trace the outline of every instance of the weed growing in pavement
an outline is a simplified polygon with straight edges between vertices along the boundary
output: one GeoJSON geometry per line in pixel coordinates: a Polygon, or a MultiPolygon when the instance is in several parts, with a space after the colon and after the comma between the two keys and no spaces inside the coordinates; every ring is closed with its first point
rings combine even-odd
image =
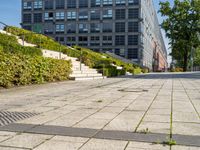
{"type": "Polygon", "coordinates": [[[147,127],[146,129],[140,130],[139,133],[144,134],[150,133],[149,129],[147,127]]]}
{"type": "Polygon", "coordinates": [[[99,100],[96,102],[101,103],[103,102],[103,100],[99,100]]]}

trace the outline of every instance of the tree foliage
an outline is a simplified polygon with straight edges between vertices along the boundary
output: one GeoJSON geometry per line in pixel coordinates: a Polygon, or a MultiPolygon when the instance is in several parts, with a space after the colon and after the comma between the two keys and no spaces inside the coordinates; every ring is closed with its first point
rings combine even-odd
{"type": "Polygon", "coordinates": [[[162,27],[166,32],[166,36],[170,39],[170,43],[172,50],[171,56],[177,61],[181,68],[182,66],[185,72],[187,70],[191,53],[191,48],[197,48],[200,44],[200,39],[198,38],[198,34],[200,31],[200,0],[174,0],[174,4],[175,5],[171,6],[170,2],[166,1],[167,2],[160,2],[160,11],[161,15],[165,17],[165,19],[162,23],[162,27]]]}

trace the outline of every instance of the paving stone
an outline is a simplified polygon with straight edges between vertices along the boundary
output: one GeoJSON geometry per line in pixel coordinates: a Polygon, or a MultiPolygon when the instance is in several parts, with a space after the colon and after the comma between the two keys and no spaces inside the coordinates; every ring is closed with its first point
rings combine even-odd
{"type": "Polygon", "coordinates": [[[146,115],[143,120],[145,122],[157,122],[170,123],[170,115],[146,115]]]}
{"type": "Polygon", "coordinates": [[[88,118],[84,120],[75,125],[74,126],[74,127],[83,128],[99,129],[101,129],[110,121],[107,119],[100,119],[88,118]]]}
{"type": "Polygon", "coordinates": [[[147,129],[148,129],[149,132],[156,133],[162,133],[169,134],[170,132],[170,124],[168,123],[154,122],[142,122],[139,127],[137,131],[143,131],[147,129]]]}
{"type": "Polygon", "coordinates": [[[150,108],[147,113],[147,114],[152,115],[170,115],[171,113],[171,109],[167,109],[155,108],[150,108]]]}
{"type": "Polygon", "coordinates": [[[1,143],[0,144],[0,145],[9,146],[17,147],[22,148],[33,148],[46,140],[52,137],[53,136],[48,135],[32,134],[22,133],[24,134],[17,135],[12,138],[5,141],[1,143]]]}
{"type": "Polygon", "coordinates": [[[4,147],[0,146],[0,150],[28,150],[26,149],[19,148],[13,147],[15,148],[8,147],[4,147]]]}
{"type": "Polygon", "coordinates": [[[54,137],[48,141],[47,141],[44,143],[40,145],[36,148],[33,150],[59,150],[64,149],[69,150],[67,149],[72,150],[76,150],[81,146],[88,140],[87,138],[71,137],[60,136],[56,136],[54,137]]]}
{"type": "Polygon", "coordinates": [[[1,142],[7,139],[12,137],[13,136],[17,134],[14,132],[12,132],[0,131],[0,142],[1,142]]]}
{"type": "Polygon", "coordinates": [[[177,134],[190,135],[200,135],[199,132],[200,134],[200,123],[191,123],[177,122],[173,122],[173,134],[177,134]]]}
{"type": "Polygon", "coordinates": [[[100,119],[110,119],[110,120],[117,116],[119,114],[115,113],[104,113],[98,112],[96,113],[89,117],[89,118],[100,119]]]}
{"type": "Polygon", "coordinates": [[[96,139],[92,139],[86,143],[80,150],[124,150],[125,147],[128,142],[126,141],[120,141],[110,140],[96,139]]]}
{"type": "Polygon", "coordinates": [[[139,118],[138,120],[134,119],[127,119],[119,118],[120,117],[116,118],[113,120],[108,124],[104,127],[104,130],[112,130],[127,131],[131,131],[133,132],[137,126],[138,122],[139,124],[139,118]]]}
{"type": "Polygon", "coordinates": [[[200,123],[200,119],[198,115],[197,116],[196,112],[173,112],[173,121],[178,122],[189,122],[193,123],[191,122],[196,123],[200,123]]]}
{"type": "Polygon", "coordinates": [[[146,143],[142,142],[135,142],[131,141],[128,145],[126,150],[128,149],[132,150],[130,149],[136,149],[134,150],[138,149],[153,150],[170,150],[170,147],[168,146],[166,146],[159,144],[146,143]]]}
{"type": "Polygon", "coordinates": [[[88,139],[89,138],[76,137],[62,136],[56,136],[52,138],[52,140],[63,141],[75,143],[85,143],[88,139]]]}
{"type": "Polygon", "coordinates": [[[200,147],[194,147],[188,146],[184,146],[174,145],[176,146],[172,146],[172,150],[199,150],[200,148],[200,147]]]}

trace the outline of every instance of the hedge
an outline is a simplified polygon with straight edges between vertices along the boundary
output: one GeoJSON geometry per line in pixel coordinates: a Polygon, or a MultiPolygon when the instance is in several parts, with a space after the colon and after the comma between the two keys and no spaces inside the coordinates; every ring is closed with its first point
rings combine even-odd
{"type": "Polygon", "coordinates": [[[97,70],[105,76],[110,77],[125,75],[126,74],[126,70],[122,69],[122,70],[117,69],[115,66],[108,66],[110,67],[102,68],[101,68],[97,70]]]}
{"type": "Polygon", "coordinates": [[[37,84],[48,82],[66,80],[69,78],[69,74],[71,73],[71,62],[69,61],[52,59],[50,58],[44,58],[40,56],[31,56],[19,54],[15,54],[0,52],[0,86],[3,87],[7,88],[9,87],[22,85],[37,84]]]}
{"type": "MultiPolygon", "coordinates": [[[[98,53],[86,48],[84,48],[77,46],[73,46],[74,49],[71,49],[63,45],[61,45],[57,42],[50,38],[40,34],[37,34],[33,32],[22,29],[15,27],[7,27],[6,30],[11,33],[18,36],[22,36],[24,35],[25,40],[30,43],[35,44],[39,47],[46,49],[58,51],[62,51],[63,53],[69,55],[67,56],[75,57],[82,60],[82,62],[91,68],[95,68],[101,70],[103,69],[103,66],[108,69],[106,70],[113,70],[114,71],[111,64],[114,64],[118,66],[122,66],[124,68],[122,69],[135,74],[141,73],[141,70],[139,66],[134,64],[127,63],[120,60],[112,57],[107,54],[102,53],[98,53]]],[[[112,74],[118,75],[118,73],[114,73],[112,74]]]]}
{"type": "Polygon", "coordinates": [[[19,53],[27,55],[35,56],[33,55],[42,55],[42,51],[40,49],[33,47],[26,47],[19,45],[17,40],[16,37],[9,35],[0,33],[0,44],[2,48],[5,51],[3,52],[19,53]]]}

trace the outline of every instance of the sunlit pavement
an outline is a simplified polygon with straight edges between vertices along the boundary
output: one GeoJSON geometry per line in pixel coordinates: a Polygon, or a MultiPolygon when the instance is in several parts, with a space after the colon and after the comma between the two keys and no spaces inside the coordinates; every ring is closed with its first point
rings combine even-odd
{"type": "Polygon", "coordinates": [[[163,150],[200,150],[200,72],[194,73],[169,73],[140,75],[135,77],[130,76],[100,80],[84,81],[70,81],[30,86],[8,89],[0,89],[0,150],[28,149],[41,150],[74,150],[78,149],[85,150],[132,150],[143,149],[152,150],[156,149],[163,150]],[[176,142],[173,147],[168,144],[176,142]],[[170,142],[170,137],[174,141],[170,142]]]}

